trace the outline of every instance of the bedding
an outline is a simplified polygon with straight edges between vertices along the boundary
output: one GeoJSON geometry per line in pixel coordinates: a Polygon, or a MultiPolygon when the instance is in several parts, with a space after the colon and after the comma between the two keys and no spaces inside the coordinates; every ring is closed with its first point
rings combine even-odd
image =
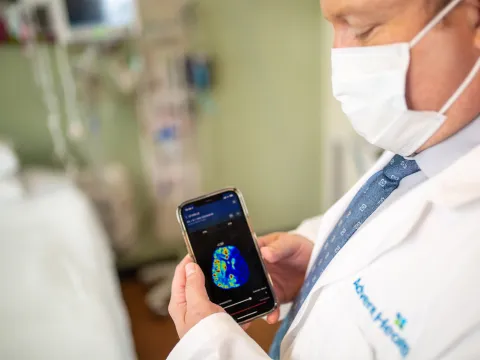
{"type": "MultiPolygon", "coordinates": [[[[82,192],[65,178],[54,186],[42,186],[38,182],[26,195],[19,189],[20,195],[0,198],[0,359],[17,360],[129,360],[136,359],[128,317],[121,295],[113,257],[107,237],[91,205],[82,192]]],[[[9,185],[0,179],[0,186],[11,190],[8,194],[13,194],[19,183],[14,181],[9,185]]]]}

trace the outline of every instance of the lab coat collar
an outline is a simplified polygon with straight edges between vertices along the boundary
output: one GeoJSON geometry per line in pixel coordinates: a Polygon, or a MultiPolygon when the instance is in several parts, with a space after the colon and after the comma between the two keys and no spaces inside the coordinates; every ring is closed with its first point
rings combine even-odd
{"type": "Polygon", "coordinates": [[[430,189],[430,198],[433,203],[453,208],[465,205],[480,198],[480,146],[478,146],[465,156],[461,158],[449,168],[437,176],[432,183],[430,189]]]}

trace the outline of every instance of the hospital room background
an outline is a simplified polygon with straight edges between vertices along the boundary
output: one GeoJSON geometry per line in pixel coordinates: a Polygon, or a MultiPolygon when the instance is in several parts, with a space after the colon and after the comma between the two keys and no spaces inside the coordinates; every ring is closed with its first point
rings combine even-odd
{"type": "MultiPolygon", "coordinates": [[[[330,49],[333,33],[322,17],[318,0],[181,0],[103,0],[87,1],[57,0],[0,0],[0,294],[0,359],[165,359],[178,337],[166,310],[174,266],[186,252],[174,211],[181,202],[204,193],[233,185],[243,192],[257,234],[294,229],[303,220],[325,211],[375,160],[379,153],[353,134],[330,90],[330,49]]],[[[247,332],[266,350],[276,329],[259,319],[247,332]]]]}

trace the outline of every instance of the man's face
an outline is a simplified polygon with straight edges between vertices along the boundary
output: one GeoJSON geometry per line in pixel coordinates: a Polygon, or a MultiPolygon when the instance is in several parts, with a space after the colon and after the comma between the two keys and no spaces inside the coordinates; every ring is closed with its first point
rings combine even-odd
{"type": "MultiPolygon", "coordinates": [[[[429,110],[438,111],[452,95],[469,73],[480,55],[480,0],[463,0],[446,18],[423,38],[411,51],[411,63],[407,80],[407,101],[410,108],[416,110],[429,110]]],[[[320,0],[324,15],[334,28],[334,48],[382,45],[401,42],[410,42],[445,5],[446,0],[320,0]]],[[[468,90],[478,95],[480,91],[480,73],[475,81],[468,90]]],[[[470,107],[471,100],[466,103],[470,107]]]]}

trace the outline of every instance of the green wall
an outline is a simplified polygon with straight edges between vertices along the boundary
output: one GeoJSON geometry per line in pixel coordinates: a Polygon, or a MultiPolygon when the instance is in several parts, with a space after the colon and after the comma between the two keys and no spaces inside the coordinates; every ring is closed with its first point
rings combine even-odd
{"type": "Polygon", "coordinates": [[[41,97],[32,75],[32,69],[28,60],[22,56],[19,46],[0,46],[0,135],[8,138],[14,141],[18,152],[25,164],[52,164],[52,147],[45,121],[46,115],[41,97]]]}
{"type": "Polygon", "coordinates": [[[217,105],[216,112],[203,118],[201,122],[201,136],[204,154],[205,186],[207,190],[233,185],[239,187],[245,195],[255,228],[259,233],[294,228],[302,219],[320,212],[320,137],[319,105],[320,93],[320,12],[317,0],[247,0],[239,1],[203,0],[199,3],[199,14],[203,31],[201,38],[206,39],[207,48],[217,62],[217,84],[214,95],[217,105]]]}
{"type": "MultiPolygon", "coordinates": [[[[231,185],[240,188],[245,195],[254,225],[258,233],[292,228],[305,218],[319,213],[321,204],[321,131],[319,118],[321,89],[320,9],[317,0],[245,0],[239,1],[203,0],[198,3],[200,49],[206,50],[215,58],[217,80],[212,96],[215,106],[198,118],[204,190],[208,191],[231,185]]],[[[24,164],[50,164],[52,150],[45,122],[45,113],[39,92],[33,80],[29,61],[22,56],[18,47],[0,47],[0,135],[5,135],[14,140],[24,164]]],[[[127,164],[133,173],[139,197],[138,208],[142,215],[142,245],[125,263],[129,264],[162,254],[163,249],[155,244],[151,230],[150,202],[146,193],[138,148],[137,125],[134,119],[132,103],[120,95],[105,94],[104,102],[113,119],[105,124],[103,141],[106,145],[108,160],[118,159],[127,164]]]]}

